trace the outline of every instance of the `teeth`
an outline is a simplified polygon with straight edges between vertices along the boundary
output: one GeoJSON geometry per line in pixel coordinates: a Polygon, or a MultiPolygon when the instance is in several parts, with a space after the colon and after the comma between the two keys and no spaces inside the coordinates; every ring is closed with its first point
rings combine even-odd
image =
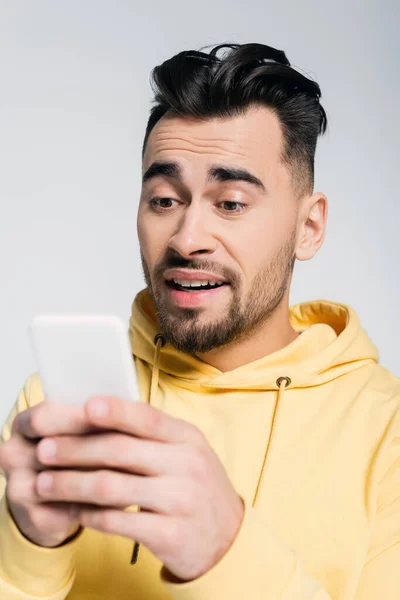
{"type": "Polygon", "coordinates": [[[219,282],[202,280],[189,280],[173,279],[174,283],[184,287],[201,287],[209,285],[216,287],[223,285],[223,282],[219,282]]]}

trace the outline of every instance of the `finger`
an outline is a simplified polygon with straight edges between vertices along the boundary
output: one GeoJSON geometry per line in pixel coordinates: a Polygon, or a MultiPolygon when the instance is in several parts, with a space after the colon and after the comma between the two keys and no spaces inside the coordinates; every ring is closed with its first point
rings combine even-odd
{"type": "Polygon", "coordinates": [[[78,521],[76,512],[71,512],[71,505],[66,503],[47,503],[36,493],[36,474],[29,470],[13,470],[8,479],[5,494],[10,513],[21,532],[29,539],[38,545],[47,546],[55,546],[77,531],[78,521]]]}
{"type": "Polygon", "coordinates": [[[154,553],[160,556],[170,550],[178,537],[177,534],[177,520],[169,516],[161,515],[143,511],[137,512],[128,512],[109,508],[105,509],[99,509],[95,507],[81,509],[79,515],[79,520],[82,525],[105,533],[118,535],[129,538],[144,545],[154,553]]]}
{"type": "Polygon", "coordinates": [[[171,416],[162,411],[142,402],[133,402],[118,398],[104,396],[89,399],[85,406],[88,420],[100,427],[116,430],[140,437],[164,442],[177,443],[183,443],[200,436],[200,431],[188,422],[171,416]]]}
{"type": "Polygon", "coordinates": [[[38,464],[52,465],[60,467],[110,468],[136,474],[156,476],[184,470],[184,456],[182,450],[175,445],[143,439],[122,433],[106,432],[82,436],[62,436],[42,439],[37,446],[38,464]]]}
{"type": "Polygon", "coordinates": [[[94,424],[88,420],[85,409],[80,406],[67,406],[55,403],[51,403],[46,401],[39,404],[24,411],[17,415],[13,422],[12,431],[30,439],[36,439],[52,435],[74,434],[79,435],[96,430],[94,424]]]}
{"type": "Polygon", "coordinates": [[[43,495],[38,493],[37,484],[37,474],[31,470],[19,469],[11,472],[8,478],[6,489],[6,495],[10,502],[15,505],[28,507],[34,505],[51,502],[51,499],[44,498],[43,495]]]}
{"type": "Polygon", "coordinates": [[[36,453],[36,444],[20,435],[13,435],[9,440],[0,446],[0,465],[3,470],[7,472],[13,469],[24,469],[37,471],[41,470],[45,467],[38,459],[36,453]]]}
{"type": "Polygon", "coordinates": [[[27,505],[36,503],[41,500],[41,499],[36,490],[36,476],[33,471],[25,469],[19,469],[11,472],[8,478],[6,490],[7,496],[11,502],[17,505],[27,505]]]}
{"type": "Polygon", "coordinates": [[[36,491],[43,501],[58,501],[89,504],[112,507],[126,508],[133,505],[138,505],[148,510],[159,512],[164,512],[171,509],[171,494],[170,490],[174,488],[174,479],[166,477],[145,477],[121,473],[114,471],[100,470],[84,472],[63,470],[65,471],[45,471],[37,476],[36,491]]]}
{"type": "Polygon", "coordinates": [[[60,540],[57,539],[54,544],[48,545],[48,540],[53,537],[59,539],[59,532],[63,532],[63,536],[64,540],[77,531],[77,527],[79,524],[77,512],[71,513],[71,504],[61,503],[40,503],[35,506],[31,513],[32,526],[39,532],[48,547],[60,545],[60,540]]]}

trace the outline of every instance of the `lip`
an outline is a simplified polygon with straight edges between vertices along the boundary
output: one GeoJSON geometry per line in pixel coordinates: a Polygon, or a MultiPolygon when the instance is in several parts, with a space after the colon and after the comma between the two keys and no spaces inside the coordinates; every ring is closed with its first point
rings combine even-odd
{"type": "Polygon", "coordinates": [[[174,270],[171,269],[164,272],[164,277],[166,281],[170,281],[174,279],[178,279],[192,281],[204,281],[221,282],[228,283],[225,279],[212,273],[204,271],[196,270],[191,269],[191,270],[174,269],[174,270]]]}
{"type": "Polygon", "coordinates": [[[177,290],[172,287],[167,286],[167,291],[174,304],[182,308],[193,308],[208,304],[219,297],[230,286],[225,285],[212,289],[192,292],[188,292],[180,290],[177,290]]]}

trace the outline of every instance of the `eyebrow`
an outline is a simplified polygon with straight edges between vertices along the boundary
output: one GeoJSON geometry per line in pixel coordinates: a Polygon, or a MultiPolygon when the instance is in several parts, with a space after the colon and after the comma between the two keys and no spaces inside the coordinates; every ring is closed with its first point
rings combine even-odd
{"type": "MultiPolygon", "coordinates": [[[[207,182],[216,181],[222,182],[233,181],[242,181],[253,185],[265,192],[265,187],[261,180],[247,170],[231,166],[221,166],[215,165],[210,167],[207,178],[207,182]]],[[[182,183],[182,171],[180,166],[175,162],[156,161],[147,169],[143,176],[142,183],[144,184],[154,177],[161,176],[175,178],[182,183]]]]}

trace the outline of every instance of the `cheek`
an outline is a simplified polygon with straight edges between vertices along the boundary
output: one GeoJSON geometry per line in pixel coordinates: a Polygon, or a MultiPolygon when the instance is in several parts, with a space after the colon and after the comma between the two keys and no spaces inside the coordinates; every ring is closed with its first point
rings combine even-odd
{"type": "Polygon", "coordinates": [[[268,223],[268,219],[263,215],[256,214],[250,221],[241,223],[239,228],[230,235],[224,237],[224,244],[228,252],[234,259],[240,268],[242,281],[244,288],[249,288],[256,275],[270,263],[276,252],[275,248],[279,246],[279,232],[274,231],[274,228],[268,223]]]}
{"type": "Polygon", "coordinates": [[[256,243],[248,244],[243,248],[242,263],[245,276],[245,283],[247,288],[250,288],[257,274],[264,268],[269,259],[269,249],[265,240],[260,239],[256,243]]]}
{"type": "Polygon", "coordinates": [[[144,257],[149,266],[153,266],[161,257],[166,252],[168,238],[167,235],[166,228],[161,226],[159,222],[146,218],[139,210],[137,224],[137,231],[140,247],[144,257]]]}

